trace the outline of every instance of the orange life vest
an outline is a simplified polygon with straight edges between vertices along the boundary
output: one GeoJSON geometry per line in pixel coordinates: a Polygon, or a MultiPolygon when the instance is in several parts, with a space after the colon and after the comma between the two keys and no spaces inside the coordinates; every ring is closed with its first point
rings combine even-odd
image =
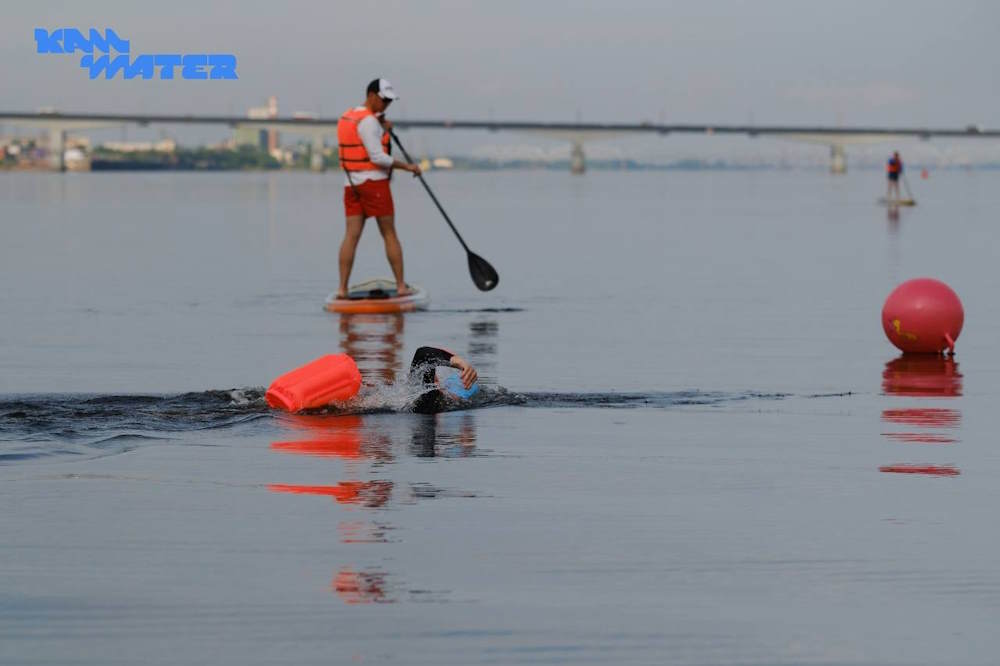
{"type": "Polygon", "coordinates": [[[902,171],[902,167],[901,160],[897,160],[896,158],[890,158],[886,165],[886,169],[887,173],[892,174],[898,174],[902,171]]]}
{"type": "MultiPolygon", "coordinates": [[[[353,108],[345,112],[339,120],[337,127],[337,134],[340,163],[343,170],[348,171],[358,171],[377,170],[381,168],[372,163],[360,137],[358,130],[359,124],[364,118],[375,115],[367,108],[353,108]]],[[[384,132],[382,138],[382,146],[386,153],[390,153],[391,149],[389,132],[384,132]]]]}

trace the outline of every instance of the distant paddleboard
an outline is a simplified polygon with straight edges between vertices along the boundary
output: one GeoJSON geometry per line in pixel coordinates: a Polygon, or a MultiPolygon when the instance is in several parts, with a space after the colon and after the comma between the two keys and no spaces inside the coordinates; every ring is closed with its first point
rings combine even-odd
{"type": "Polygon", "coordinates": [[[883,205],[892,206],[915,206],[917,202],[913,199],[888,199],[883,197],[878,200],[879,204],[883,205]]]}
{"type": "Polygon", "coordinates": [[[367,281],[350,287],[347,298],[336,298],[336,292],[332,292],[326,299],[324,307],[327,311],[341,313],[395,313],[426,309],[429,303],[429,295],[423,288],[416,285],[407,285],[413,293],[403,296],[398,296],[395,281],[381,278],[367,281]]]}

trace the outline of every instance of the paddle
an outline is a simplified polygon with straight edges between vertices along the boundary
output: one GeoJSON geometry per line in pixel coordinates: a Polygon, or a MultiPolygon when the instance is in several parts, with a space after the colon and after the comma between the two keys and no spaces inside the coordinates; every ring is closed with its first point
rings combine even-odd
{"type": "MultiPolygon", "coordinates": [[[[473,281],[478,288],[483,291],[490,291],[498,285],[499,277],[495,269],[484,259],[471,251],[443,208],[435,195],[421,174],[418,178],[434,203],[467,253],[469,271],[473,281]]],[[[393,130],[389,129],[390,135],[402,152],[408,163],[413,161],[393,130]]]]}
{"type": "Polygon", "coordinates": [[[915,200],[909,186],[905,173],[902,173],[901,176],[909,199],[915,202],[915,200]]]}

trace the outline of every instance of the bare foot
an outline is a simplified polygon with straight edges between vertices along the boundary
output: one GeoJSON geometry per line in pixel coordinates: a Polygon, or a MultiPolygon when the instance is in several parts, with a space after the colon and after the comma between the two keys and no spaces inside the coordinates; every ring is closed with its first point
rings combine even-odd
{"type": "Polygon", "coordinates": [[[348,297],[347,293],[344,291],[338,291],[335,296],[335,299],[347,299],[348,297]]]}
{"type": "Polygon", "coordinates": [[[413,292],[408,286],[404,284],[405,285],[397,285],[397,297],[402,297],[407,296],[412,294],[413,292]]]}

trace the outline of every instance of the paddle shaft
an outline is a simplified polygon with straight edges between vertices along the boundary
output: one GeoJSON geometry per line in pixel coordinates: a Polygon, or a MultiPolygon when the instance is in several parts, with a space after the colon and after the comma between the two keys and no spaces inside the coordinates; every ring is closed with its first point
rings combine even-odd
{"type": "Polygon", "coordinates": [[[901,174],[905,189],[906,189],[909,199],[914,200],[914,198],[906,177],[905,173],[901,174]]]}
{"type": "MultiPolygon", "coordinates": [[[[458,231],[450,219],[448,215],[427,183],[422,174],[417,174],[418,178],[432,200],[467,253],[471,253],[471,251],[458,231]]],[[[393,130],[390,129],[390,135],[402,152],[407,162],[413,163],[413,161],[393,130]]]]}

